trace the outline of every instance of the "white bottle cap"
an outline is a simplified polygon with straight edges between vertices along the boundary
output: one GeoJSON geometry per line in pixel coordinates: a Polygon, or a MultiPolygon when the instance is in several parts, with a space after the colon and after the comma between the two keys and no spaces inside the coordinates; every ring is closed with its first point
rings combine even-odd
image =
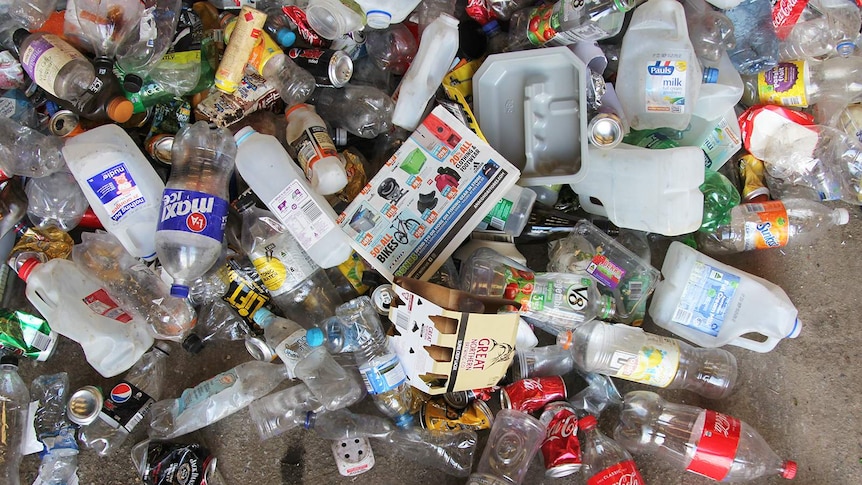
{"type": "Polygon", "coordinates": [[[386,29],[391,23],[392,15],[388,12],[381,10],[369,10],[366,14],[366,23],[369,28],[376,29],[386,29]]]}
{"type": "Polygon", "coordinates": [[[834,213],[837,214],[837,222],[836,220],[837,225],[844,225],[848,223],[850,219],[850,215],[846,208],[837,208],[834,213]]]}
{"type": "Polygon", "coordinates": [[[313,165],[311,185],[313,190],[322,195],[330,195],[336,193],[344,188],[347,183],[347,176],[344,168],[337,157],[328,157],[318,161],[313,165]]]}

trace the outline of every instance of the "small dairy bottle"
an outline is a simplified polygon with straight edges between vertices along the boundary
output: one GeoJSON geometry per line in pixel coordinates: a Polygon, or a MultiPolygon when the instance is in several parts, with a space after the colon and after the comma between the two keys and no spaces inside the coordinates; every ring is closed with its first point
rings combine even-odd
{"type": "Polygon", "coordinates": [[[338,157],[337,150],[322,118],[317,114],[312,106],[305,104],[298,104],[286,110],[287,129],[286,138],[296,154],[308,180],[314,190],[322,195],[330,195],[338,192],[347,185],[347,176],[345,167],[338,157]]]}

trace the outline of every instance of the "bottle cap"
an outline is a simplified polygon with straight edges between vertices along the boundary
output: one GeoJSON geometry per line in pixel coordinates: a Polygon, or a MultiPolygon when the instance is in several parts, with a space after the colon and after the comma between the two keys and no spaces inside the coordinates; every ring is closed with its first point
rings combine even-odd
{"type": "Polygon", "coordinates": [[[285,113],[285,117],[286,119],[290,116],[292,112],[299,108],[304,107],[308,107],[308,105],[304,103],[299,103],[287,109],[285,113]]]}
{"type": "Polygon", "coordinates": [[[189,287],[185,285],[172,284],[170,290],[171,296],[178,298],[184,298],[182,299],[188,298],[189,292],[189,287]]]}
{"type": "Polygon", "coordinates": [[[273,349],[262,339],[258,337],[250,337],[245,339],[245,346],[250,355],[257,361],[271,362],[275,356],[273,349]]]}
{"type": "Polygon", "coordinates": [[[491,21],[482,26],[482,30],[487,34],[493,33],[494,32],[500,30],[499,23],[497,20],[491,20],[491,21]]]}
{"type": "Polygon", "coordinates": [[[784,464],[783,469],[781,473],[781,477],[789,480],[794,478],[797,472],[797,466],[796,462],[788,460],[784,464]]]}
{"type": "Polygon", "coordinates": [[[314,327],[306,331],[306,339],[309,346],[314,347],[318,347],[322,345],[325,340],[325,336],[323,331],[320,328],[314,327]]]}
{"type": "Polygon", "coordinates": [[[255,129],[251,126],[246,126],[241,129],[234,134],[234,138],[237,145],[238,146],[246,140],[250,136],[255,133],[257,133],[255,129]]]}
{"type": "Polygon", "coordinates": [[[186,351],[192,354],[197,354],[203,349],[205,345],[202,339],[198,335],[193,333],[186,337],[182,344],[182,348],[186,351]]]}
{"type": "Polygon", "coordinates": [[[276,33],[276,39],[279,44],[284,47],[289,47],[293,45],[296,39],[296,34],[292,31],[285,27],[281,27],[276,33]]]}
{"type": "Polygon", "coordinates": [[[398,416],[394,418],[395,424],[400,428],[405,429],[411,427],[413,423],[413,415],[405,413],[398,416]]]}
{"type": "Polygon", "coordinates": [[[570,349],[573,343],[573,331],[567,330],[568,331],[561,332],[558,336],[558,340],[557,344],[566,350],[570,349]]]}
{"type": "Polygon", "coordinates": [[[839,208],[834,210],[838,214],[837,223],[839,225],[844,225],[848,223],[850,219],[850,215],[846,208],[839,208]]]}
{"type": "Polygon", "coordinates": [[[837,44],[836,49],[841,57],[848,57],[853,54],[853,52],[856,48],[855,42],[848,41],[844,41],[837,44]]]}
{"type": "Polygon", "coordinates": [[[23,42],[26,37],[30,35],[30,32],[25,29],[19,28],[13,34],[13,42],[15,46],[20,48],[20,46],[23,42]]]}
{"type": "Polygon", "coordinates": [[[138,93],[143,85],[143,79],[139,76],[135,74],[126,74],[123,81],[123,89],[130,93],[138,93]]]}
{"type": "Polygon", "coordinates": [[[109,118],[118,123],[125,123],[133,116],[134,106],[129,100],[122,96],[117,96],[109,102],[106,108],[106,112],[109,118]]]}
{"type": "Polygon", "coordinates": [[[368,27],[374,29],[386,29],[391,23],[392,15],[388,12],[381,10],[370,10],[366,12],[366,22],[368,27]]]}
{"type": "Polygon", "coordinates": [[[262,307],[255,311],[252,318],[255,323],[264,328],[268,326],[271,322],[270,318],[274,317],[274,313],[266,308],[262,307]]]}
{"type": "Polygon", "coordinates": [[[19,360],[16,356],[12,355],[3,355],[0,359],[0,365],[13,365],[17,367],[19,364],[19,360]]]}
{"type": "Polygon", "coordinates": [[[38,258],[29,258],[22,264],[18,271],[18,276],[26,282],[33,269],[41,263],[38,258]]]}
{"type": "Polygon", "coordinates": [[[592,415],[587,415],[579,419],[578,424],[581,429],[586,432],[596,428],[597,426],[597,419],[592,415]]]}
{"type": "Polygon", "coordinates": [[[703,82],[710,84],[716,83],[718,79],[719,71],[717,68],[709,67],[705,67],[703,71],[703,82]]]}

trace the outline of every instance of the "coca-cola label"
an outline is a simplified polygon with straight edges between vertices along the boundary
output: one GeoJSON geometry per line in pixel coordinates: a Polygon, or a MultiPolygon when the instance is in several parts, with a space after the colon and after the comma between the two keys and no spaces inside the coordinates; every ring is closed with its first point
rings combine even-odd
{"type": "Polygon", "coordinates": [[[567,393],[564,380],[559,376],[529,378],[520,380],[503,388],[505,408],[531,413],[537,411],[550,402],[566,399],[567,393]]]}
{"type": "Polygon", "coordinates": [[[318,34],[309,26],[305,12],[300,8],[296,6],[285,6],[281,9],[297,27],[297,32],[301,38],[314,47],[327,47],[330,43],[318,34]]]}
{"type": "Polygon", "coordinates": [[[95,313],[117,321],[123,323],[128,323],[134,318],[129,314],[114,301],[104,289],[99,289],[82,299],[89,309],[95,313]]]}
{"type": "Polygon", "coordinates": [[[741,422],[736,418],[706,409],[703,430],[697,445],[693,459],[687,468],[688,471],[719,481],[723,480],[731,468],[739,444],[741,428],[741,422]]]}
{"type": "Polygon", "coordinates": [[[132,384],[126,381],[122,381],[111,389],[110,393],[104,401],[99,417],[109,425],[116,429],[121,426],[131,433],[135,427],[146,415],[154,401],[150,396],[132,384]]]}
{"type": "Polygon", "coordinates": [[[782,40],[786,38],[790,33],[799,20],[808,3],[809,0],[772,0],[772,18],[773,24],[777,37],[782,40]]]}
{"type": "MultiPolygon", "coordinates": [[[[578,426],[578,418],[572,409],[564,407],[558,411],[547,425],[546,437],[541,447],[546,469],[550,470],[562,466],[581,465],[581,452],[579,440],[577,436],[578,426]]],[[[570,471],[575,472],[576,468],[572,467],[570,471]]]]}
{"type": "Polygon", "coordinates": [[[492,10],[488,8],[485,0],[467,0],[466,13],[474,20],[482,25],[484,25],[495,19],[496,16],[492,10]]]}
{"type": "Polygon", "coordinates": [[[628,460],[606,468],[588,479],[587,485],[645,485],[645,482],[637,469],[633,460],[628,460]]]}
{"type": "Polygon", "coordinates": [[[158,231],[172,230],[204,235],[221,242],[227,219],[228,201],[206,193],[188,190],[164,189],[160,221],[157,228],[158,231]]]}

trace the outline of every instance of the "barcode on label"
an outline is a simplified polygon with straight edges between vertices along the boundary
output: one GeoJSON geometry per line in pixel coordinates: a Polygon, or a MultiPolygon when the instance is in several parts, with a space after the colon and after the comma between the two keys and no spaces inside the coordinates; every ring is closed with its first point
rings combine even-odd
{"type": "Polygon", "coordinates": [[[408,312],[404,311],[399,311],[400,309],[395,311],[395,316],[396,318],[394,323],[397,327],[405,329],[409,329],[410,320],[408,312]]]}
{"type": "Polygon", "coordinates": [[[685,324],[687,325],[691,320],[693,315],[691,311],[681,308],[677,308],[673,316],[672,320],[677,323],[685,324]]]}
{"type": "Polygon", "coordinates": [[[636,280],[630,280],[628,286],[630,292],[629,296],[630,300],[635,301],[640,300],[642,296],[643,290],[643,282],[636,280]]]}
{"type": "Polygon", "coordinates": [[[489,222],[490,227],[492,227],[498,230],[503,230],[505,226],[506,221],[497,217],[492,217],[490,223],[489,222]]]}
{"type": "Polygon", "coordinates": [[[750,213],[754,213],[763,212],[765,209],[763,205],[758,203],[748,203],[744,204],[741,204],[741,206],[745,212],[750,213]]]}
{"type": "Polygon", "coordinates": [[[304,213],[306,217],[312,221],[316,221],[322,214],[321,208],[317,205],[313,199],[308,199],[301,207],[302,212],[304,213]]]}
{"type": "Polygon", "coordinates": [[[799,106],[803,104],[802,98],[799,96],[789,96],[781,98],[781,104],[784,106],[799,106]]]}
{"type": "Polygon", "coordinates": [[[31,346],[41,351],[46,350],[51,344],[52,340],[49,336],[39,332],[33,332],[29,339],[27,339],[27,343],[31,346]]]}

